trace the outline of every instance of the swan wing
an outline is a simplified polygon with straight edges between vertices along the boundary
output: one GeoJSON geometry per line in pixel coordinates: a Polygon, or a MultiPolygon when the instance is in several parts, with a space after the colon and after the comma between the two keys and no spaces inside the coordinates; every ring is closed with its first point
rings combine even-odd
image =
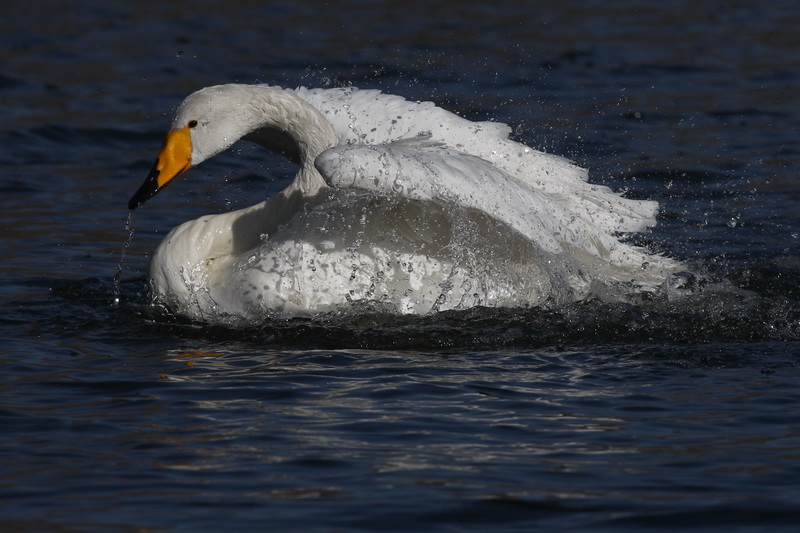
{"type": "Polygon", "coordinates": [[[497,122],[473,122],[437,106],[431,102],[415,102],[396,95],[384,94],[377,90],[362,90],[350,87],[330,89],[295,89],[295,93],[313,105],[331,122],[342,144],[382,145],[429,135],[430,142],[443,143],[463,154],[469,154],[489,162],[506,173],[544,193],[554,202],[610,233],[641,231],[656,224],[658,202],[627,199],[605,186],[588,183],[588,172],[565,158],[536,150],[510,139],[511,130],[507,125],[497,122]]]}
{"type": "Polygon", "coordinates": [[[508,225],[546,252],[561,253],[563,244],[581,248],[596,256],[609,258],[610,251],[618,245],[618,241],[591,222],[584,220],[528,183],[515,178],[485,159],[449,148],[425,136],[384,145],[356,145],[335,147],[324,152],[316,158],[315,165],[329,184],[334,187],[364,189],[386,196],[397,195],[412,199],[447,203],[480,211],[508,225]]]}
{"type": "Polygon", "coordinates": [[[410,101],[400,96],[382,93],[378,90],[360,90],[353,87],[330,89],[295,89],[295,94],[308,102],[319,110],[333,126],[342,143],[377,144],[386,144],[402,139],[412,139],[427,134],[437,141],[444,142],[453,147],[461,149],[478,141],[507,138],[512,130],[507,125],[497,122],[473,122],[439,107],[428,101],[410,101]]]}

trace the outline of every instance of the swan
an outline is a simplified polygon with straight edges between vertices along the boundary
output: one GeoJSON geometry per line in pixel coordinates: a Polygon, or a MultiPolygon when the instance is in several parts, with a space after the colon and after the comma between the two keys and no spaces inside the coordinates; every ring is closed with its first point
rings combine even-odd
{"type": "Polygon", "coordinates": [[[188,96],[180,105],[151,172],[129,201],[129,210],[135,210],[179,176],[243,139],[281,153],[299,166],[295,178],[282,192],[242,210],[204,216],[176,227],[161,241],[150,260],[149,275],[153,299],[178,313],[200,321],[262,320],[266,317],[311,315],[353,308],[421,315],[478,306],[526,307],[548,305],[597,297],[623,299],[637,293],[658,291],[681,264],[619,240],[619,234],[642,231],[656,224],[657,202],[627,199],[606,187],[589,183],[587,171],[561,157],[538,151],[509,139],[510,127],[497,122],[472,122],[427,102],[414,102],[375,90],[360,90],[353,87],[293,90],[269,85],[226,84],[204,88],[188,96]]]}

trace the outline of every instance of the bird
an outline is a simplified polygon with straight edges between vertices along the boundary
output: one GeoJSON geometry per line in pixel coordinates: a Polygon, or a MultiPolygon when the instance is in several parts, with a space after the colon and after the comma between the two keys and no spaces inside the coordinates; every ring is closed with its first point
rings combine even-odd
{"type": "Polygon", "coordinates": [[[160,243],[150,259],[149,276],[152,299],[173,312],[203,322],[263,321],[273,317],[317,316],[351,312],[381,312],[421,315],[480,307],[532,308],[550,306],[596,298],[623,300],[637,294],[658,292],[682,266],[678,261],[624,241],[624,234],[644,231],[656,224],[658,202],[626,198],[605,186],[588,182],[588,171],[565,158],[532,148],[510,138],[511,127],[496,121],[472,121],[426,101],[413,101],[377,90],[351,87],[289,89],[265,84],[225,84],[203,88],[189,95],[179,106],[153,168],[127,205],[133,211],[186,172],[243,139],[283,155],[298,166],[295,177],[282,191],[247,208],[200,217],[177,226],[160,243]]]}

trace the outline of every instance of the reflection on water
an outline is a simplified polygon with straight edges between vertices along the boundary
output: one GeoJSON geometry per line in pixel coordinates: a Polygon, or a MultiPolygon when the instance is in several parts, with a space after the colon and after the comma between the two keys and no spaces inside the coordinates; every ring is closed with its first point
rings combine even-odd
{"type": "MultiPolygon", "coordinates": [[[[18,442],[35,446],[37,455],[54,461],[38,478],[80,489],[75,495],[61,498],[76,511],[107,492],[106,464],[125,475],[117,480],[116,496],[143,506],[160,498],[199,503],[226,501],[252,510],[243,521],[270,514],[281,527],[308,513],[331,524],[365,526],[382,515],[412,506],[418,519],[463,501],[530,504],[518,519],[543,520],[534,507],[550,505],[550,520],[576,520],[577,524],[676,508],[699,511],[700,500],[722,502],[747,496],[775,501],[773,487],[790,482],[794,474],[785,467],[796,460],[797,370],[788,367],[766,374],[751,364],[723,371],[695,360],[696,368],[688,374],[681,365],[623,347],[561,352],[418,355],[401,352],[289,352],[267,356],[245,352],[194,356],[195,365],[186,365],[186,352],[164,362],[152,357],[129,377],[158,368],[170,373],[132,382],[111,368],[93,371],[99,380],[65,381],[52,374],[42,396],[23,395],[6,405],[14,408],[18,442]],[[311,499],[314,508],[278,504],[311,499]],[[339,514],[337,504],[352,511],[339,514]],[[445,494],[458,495],[451,504],[445,494]]],[[[125,509],[97,511],[97,520],[114,522],[127,516],[125,509]]],[[[220,518],[186,508],[182,516],[216,525],[220,518]]],[[[152,516],[137,523],[161,522],[168,509],[154,506],[152,516]]],[[[5,476],[19,480],[18,466],[8,465],[5,476]]],[[[459,522],[454,509],[446,520],[459,522]]]]}

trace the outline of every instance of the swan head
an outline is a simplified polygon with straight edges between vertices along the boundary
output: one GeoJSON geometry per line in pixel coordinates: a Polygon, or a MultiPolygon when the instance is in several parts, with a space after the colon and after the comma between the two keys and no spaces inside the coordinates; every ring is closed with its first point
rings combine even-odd
{"type": "Polygon", "coordinates": [[[305,176],[314,181],[309,190],[323,186],[324,182],[313,168],[314,157],[339,142],[332,126],[317,109],[294,94],[279,87],[259,85],[227,84],[204,88],[188,96],[179,107],[156,162],[145,181],[129,201],[128,208],[134,210],[191,167],[195,166],[228,148],[240,139],[251,141],[281,154],[293,161],[307,167],[305,176]]]}
{"type": "Polygon", "coordinates": [[[130,200],[128,207],[133,211],[190,168],[197,165],[230,147],[230,146],[259,126],[253,121],[252,98],[252,86],[235,85],[231,84],[204,88],[188,96],[178,108],[170,130],[158,154],[156,162],[145,181],[130,200]]]}

